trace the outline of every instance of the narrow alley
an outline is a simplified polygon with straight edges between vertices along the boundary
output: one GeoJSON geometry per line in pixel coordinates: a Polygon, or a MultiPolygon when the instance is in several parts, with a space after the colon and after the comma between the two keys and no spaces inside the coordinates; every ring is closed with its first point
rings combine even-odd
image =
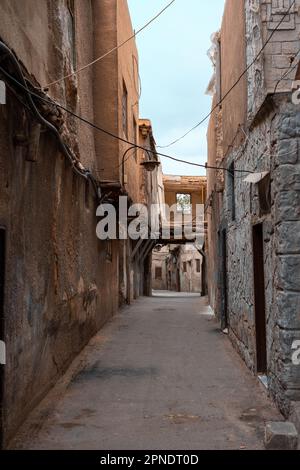
{"type": "Polygon", "coordinates": [[[71,366],[67,373],[31,416],[13,442],[12,447],[30,449],[109,449],[113,450],[138,449],[187,449],[262,449],[265,420],[281,420],[280,415],[258,383],[233,349],[227,337],[221,333],[204,299],[195,294],[175,294],[160,292],[149,298],[140,298],[134,305],[125,308],[100,331],[71,366]]]}
{"type": "Polygon", "coordinates": [[[62,465],[60,450],[88,450],[97,452],[62,452],[78,465],[77,454],[95,456],[97,467],[107,455],[122,454],[124,466],[130,452],[145,451],[168,465],[174,449],[198,457],[199,450],[235,450],[246,459],[244,450],[297,451],[300,444],[300,0],[156,0],[0,0],[0,464],[14,455],[39,460],[40,450],[48,451],[62,465]]]}

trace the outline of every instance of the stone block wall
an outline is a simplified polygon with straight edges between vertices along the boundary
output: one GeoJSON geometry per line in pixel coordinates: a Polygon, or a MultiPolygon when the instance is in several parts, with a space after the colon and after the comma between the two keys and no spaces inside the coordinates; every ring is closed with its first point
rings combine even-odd
{"type": "Polygon", "coordinates": [[[273,395],[279,390],[280,405],[286,413],[289,409],[289,400],[300,401],[300,367],[292,363],[292,348],[293,342],[300,339],[300,248],[299,239],[300,218],[299,209],[300,185],[300,163],[299,148],[300,126],[300,108],[291,103],[290,96],[286,102],[283,98],[279,110],[273,123],[273,138],[276,143],[274,147],[276,155],[273,162],[274,200],[274,216],[275,238],[276,264],[274,280],[276,301],[274,306],[275,324],[274,335],[276,339],[273,344],[270,380],[270,387],[273,395]]]}
{"type": "Polygon", "coordinates": [[[295,74],[294,64],[300,60],[300,39],[299,35],[300,21],[300,1],[297,0],[293,7],[293,0],[245,0],[246,20],[246,49],[247,65],[251,64],[263,47],[263,52],[252,67],[248,71],[248,119],[251,120],[262,105],[268,93],[274,93],[275,90],[282,92],[289,92],[292,88],[292,84],[295,74]],[[278,25],[288,11],[289,13],[278,28],[278,25]]]}
{"type": "Polygon", "coordinates": [[[252,228],[257,223],[263,223],[265,292],[266,302],[268,379],[270,392],[283,412],[288,416],[290,400],[300,400],[300,367],[292,364],[292,343],[300,337],[300,254],[299,233],[300,163],[298,150],[300,131],[299,109],[291,103],[291,95],[279,95],[274,99],[272,110],[251,132],[245,144],[228,155],[228,163],[235,160],[235,169],[259,172],[269,171],[271,176],[271,194],[272,206],[269,214],[263,215],[259,204],[258,186],[244,182],[245,175],[236,173],[235,182],[236,218],[232,221],[231,212],[230,175],[226,176],[224,199],[224,215],[227,222],[227,232],[228,254],[227,262],[228,280],[228,309],[231,340],[251,370],[256,373],[256,340],[253,259],[252,228]]]}
{"type": "MultiPolygon", "coordinates": [[[[235,97],[228,97],[229,103],[213,113],[208,134],[208,146],[209,162],[228,168],[234,163],[235,172],[234,183],[229,172],[224,172],[224,193],[218,172],[208,171],[208,200],[207,204],[208,222],[208,273],[210,282],[215,286],[209,288],[210,300],[220,320],[224,315],[224,292],[227,292],[227,311],[230,338],[250,369],[257,373],[257,349],[256,338],[253,241],[253,225],[262,224],[264,252],[265,302],[267,337],[267,370],[270,392],[283,412],[288,416],[290,400],[300,400],[300,368],[292,363],[292,343],[300,337],[300,250],[299,246],[300,196],[300,164],[299,155],[300,109],[292,103],[292,84],[295,79],[300,58],[300,0],[293,5],[293,0],[243,0],[244,20],[241,14],[234,16],[234,0],[227,0],[220,38],[223,51],[235,49],[238,40],[246,48],[244,69],[248,67],[246,76],[247,102],[246,116],[233,123],[231,133],[237,136],[233,144],[224,138],[224,130],[233,120],[230,106],[241,93],[240,87],[235,87],[232,92],[235,97]],[[266,211],[262,209],[258,185],[243,182],[247,174],[239,171],[269,172],[271,207],[266,211]],[[225,229],[227,254],[224,277],[220,242],[225,229]],[[229,34],[234,21],[245,21],[244,29],[240,24],[234,29],[236,36],[229,34]],[[217,150],[223,142],[224,149],[220,159],[217,150]],[[233,213],[232,200],[233,186],[235,206],[233,213]],[[218,281],[216,285],[216,272],[218,272],[218,281]],[[245,140],[240,139],[241,134],[245,140]]],[[[237,56],[228,55],[222,62],[221,79],[228,81],[237,56]]],[[[230,78],[227,88],[234,83],[234,77],[230,78]]]]}

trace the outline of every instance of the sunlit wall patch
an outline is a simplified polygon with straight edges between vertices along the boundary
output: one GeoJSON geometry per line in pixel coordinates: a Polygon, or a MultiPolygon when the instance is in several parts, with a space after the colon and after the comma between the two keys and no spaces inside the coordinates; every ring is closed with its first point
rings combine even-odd
{"type": "Polygon", "coordinates": [[[298,105],[300,104],[300,80],[297,80],[293,82],[292,89],[292,100],[293,104],[298,105]]]}
{"type": "Polygon", "coordinates": [[[5,365],[6,363],[6,347],[5,342],[0,340],[0,365],[5,365]]]}
{"type": "Polygon", "coordinates": [[[295,340],[292,345],[293,354],[292,355],[292,361],[293,365],[298,366],[300,365],[300,340],[295,340]]]}
{"type": "Polygon", "coordinates": [[[0,105],[5,105],[6,103],[6,86],[4,82],[0,80],[0,105]]]}

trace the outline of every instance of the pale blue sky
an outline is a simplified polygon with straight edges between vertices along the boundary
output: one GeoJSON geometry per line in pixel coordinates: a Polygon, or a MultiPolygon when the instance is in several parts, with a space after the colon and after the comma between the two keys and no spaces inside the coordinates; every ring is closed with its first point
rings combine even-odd
{"type": "MultiPolygon", "coordinates": [[[[224,4],[224,0],[178,0],[157,20],[153,23],[137,37],[142,85],[142,94],[140,106],[140,117],[151,119],[154,131],[154,135],[158,145],[165,145],[182,134],[198,122],[211,110],[211,97],[205,95],[206,88],[212,75],[212,67],[207,52],[211,45],[210,36],[220,28],[224,4]]],[[[162,151],[176,157],[202,164],[206,162],[206,139],[207,125],[203,125],[179,143],[162,151]]],[[[138,29],[167,4],[170,0],[128,0],[134,29],[138,29]]],[[[163,159],[163,170],[165,174],[204,175],[206,170],[163,159]]]]}

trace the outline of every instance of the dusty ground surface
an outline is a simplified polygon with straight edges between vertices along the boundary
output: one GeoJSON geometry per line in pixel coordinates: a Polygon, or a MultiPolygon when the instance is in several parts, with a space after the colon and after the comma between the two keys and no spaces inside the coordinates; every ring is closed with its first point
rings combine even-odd
{"type": "Polygon", "coordinates": [[[175,297],[171,294],[157,293],[154,298],[140,298],[136,303],[120,312],[91,342],[73,364],[68,372],[29,418],[10,448],[41,449],[96,449],[100,450],[153,449],[177,450],[228,449],[263,449],[264,421],[282,419],[260,384],[251,374],[231,346],[227,337],[220,332],[214,318],[210,316],[206,301],[195,295],[175,297]]]}

